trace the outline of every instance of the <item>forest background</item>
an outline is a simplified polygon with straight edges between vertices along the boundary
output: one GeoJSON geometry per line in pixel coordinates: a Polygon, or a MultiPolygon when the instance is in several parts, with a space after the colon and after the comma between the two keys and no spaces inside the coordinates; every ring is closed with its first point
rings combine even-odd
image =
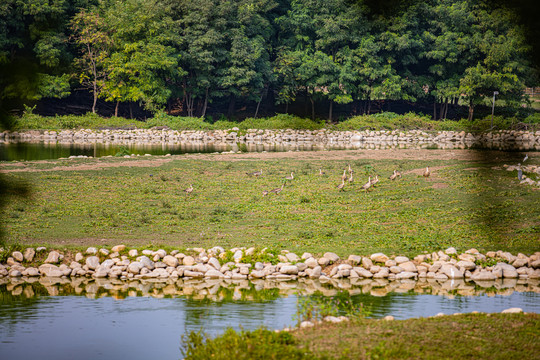
{"type": "Polygon", "coordinates": [[[534,111],[524,94],[524,88],[538,85],[538,29],[534,1],[492,2],[478,0],[404,1],[295,0],[4,0],[0,4],[0,104],[3,120],[9,115],[34,110],[42,115],[98,113],[103,116],[152,117],[159,113],[204,118],[214,122],[218,117],[237,118],[286,112],[314,118],[322,115],[326,119],[383,111],[412,110],[438,119],[466,117],[472,121],[476,109],[490,109],[493,93],[497,91],[498,105],[504,105],[505,116],[526,117],[534,111]]]}

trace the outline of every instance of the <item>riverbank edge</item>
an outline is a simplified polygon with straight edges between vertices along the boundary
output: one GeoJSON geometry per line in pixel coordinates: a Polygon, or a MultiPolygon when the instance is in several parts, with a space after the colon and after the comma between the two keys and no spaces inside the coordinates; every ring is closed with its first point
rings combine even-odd
{"type": "Polygon", "coordinates": [[[540,150],[540,131],[499,130],[475,133],[462,131],[396,130],[377,130],[338,131],[325,129],[317,130],[264,130],[252,129],[242,132],[238,129],[204,131],[200,130],[172,130],[165,127],[163,128],[123,130],[119,129],[92,130],[88,129],[51,131],[47,130],[33,130],[22,132],[15,132],[6,131],[0,132],[0,141],[39,142],[108,142],[130,141],[144,143],[159,142],[179,143],[181,142],[236,143],[309,143],[329,144],[340,143],[346,144],[367,143],[423,144],[427,143],[448,144],[465,144],[469,146],[491,147],[506,144],[517,144],[525,148],[536,148],[540,150]]]}
{"type": "Polygon", "coordinates": [[[306,252],[300,256],[285,249],[276,255],[266,249],[246,248],[233,248],[229,250],[217,246],[210,249],[192,248],[185,251],[175,250],[168,252],[162,249],[155,250],[145,249],[140,252],[136,249],[129,249],[124,245],[117,245],[110,248],[88,247],[85,252],[49,251],[44,247],[28,248],[14,251],[2,249],[0,253],[5,260],[0,265],[0,277],[20,278],[25,277],[69,277],[105,278],[126,280],[137,279],[176,279],[180,278],[195,279],[229,279],[233,280],[260,279],[288,281],[306,278],[328,281],[335,279],[385,279],[390,280],[431,279],[437,281],[464,279],[476,282],[487,282],[499,279],[513,279],[538,282],[540,278],[540,250],[528,256],[521,253],[514,255],[509,252],[491,251],[481,254],[477,249],[469,249],[460,253],[453,247],[436,252],[420,254],[411,259],[404,256],[388,256],[382,253],[376,253],[366,256],[350,255],[345,259],[330,251],[319,257],[306,252]]]}

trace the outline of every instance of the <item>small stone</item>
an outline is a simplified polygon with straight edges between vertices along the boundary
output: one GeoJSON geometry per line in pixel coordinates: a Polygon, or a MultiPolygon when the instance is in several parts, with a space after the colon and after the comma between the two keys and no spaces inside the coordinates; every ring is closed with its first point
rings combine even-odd
{"type": "Polygon", "coordinates": [[[338,255],[334,253],[330,252],[327,252],[322,256],[330,260],[330,264],[331,263],[337,262],[340,259],[338,255]]]}
{"type": "Polygon", "coordinates": [[[135,274],[139,274],[139,273],[143,267],[143,265],[139,262],[135,262],[137,261],[130,263],[127,268],[127,271],[130,273],[135,274]]]}
{"type": "Polygon", "coordinates": [[[167,254],[165,250],[161,249],[157,250],[154,254],[154,255],[158,255],[160,259],[163,259],[167,254]]]}
{"type": "Polygon", "coordinates": [[[128,255],[131,257],[137,257],[138,255],[138,250],[136,249],[131,249],[130,251],[129,249],[128,255]]]}
{"type": "Polygon", "coordinates": [[[324,257],[322,257],[318,260],[318,264],[321,266],[327,266],[330,262],[331,261],[327,258],[323,256],[324,257]]]}
{"type": "Polygon", "coordinates": [[[186,256],[182,259],[183,265],[189,266],[193,266],[191,265],[195,264],[195,259],[191,256],[186,256]]]}
{"type": "Polygon", "coordinates": [[[382,253],[375,253],[370,256],[370,259],[375,262],[384,263],[388,260],[389,260],[388,256],[382,253]]]}
{"type": "Polygon", "coordinates": [[[409,279],[414,278],[418,275],[417,274],[416,272],[404,271],[397,274],[396,275],[396,279],[400,280],[403,279],[409,279]]]}
{"type": "Polygon", "coordinates": [[[298,274],[299,270],[297,266],[293,265],[285,265],[280,268],[280,273],[283,274],[290,275],[294,275],[298,274]]]}
{"type": "Polygon", "coordinates": [[[312,269],[318,266],[318,262],[315,258],[311,257],[309,258],[307,258],[304,263],[310,268],[312,269]]]}
{"type": "Polygon", "coordinates": [[[497,279],[497,276],[492,273],[488,271],[481,271],[481,272],[474,274],[472,274],[471,279],[471,280],[476,281],[492,281],[497,279]]]}
{"type": "Polygon", "coordinates": [[[59,277],[63,276],[63,272],[56,265],[50,264],[44,264],[39,267],[39,271],[43,276],[52,277],[59,277]]]}
{"type": "Polygon", "coordinates": [[[99,260],[100,259],[96,256],[91,256],[86,259],[86,265],[90,270],[94,270],[100,265],[99,260]]]}
{"type": "Polygon", "coordinates": [[[366,269],[370,269],[373,265],[373,263],[371,259],[366,257],[363,257],[362,260],[362,266],[366,269]]]}
{"type": "Polygon", "coordinates": [[[209,269],[204,275],[205,277],[210,278],[222,278],[225,276],[220,271],[213,269],[209,269]]]}
{"type": "Polygon", "coordinates": [[[354,265],[359,265],[362,260],[362,258],[360,256],[356,255],[349,255],[348,260],[348,262],[354,265]]]}
{"type": "Polygon", "coordinates": [[[121,252],[125,250],[126,246],[124,245],[117,245],[111,248],[112,253],[113,252],[121,252]]]}
{"type": "Polygon", "coordinates": [[[441,266],[440,272],[445,275],[450,279],[455,279],[462,278],[464,277],[463,273],[454,266],[450,264],[445,264],[441,266]]]}
{"type": "Polygon", "coordinates": [[[24,259],[24,257],[22,253],[18,251],[14,251],[12,254],[12,257],[18,262],[22,262],[24,259]]]}
{"type": "Polygon", "coordinates": [[[521,313],[524,311],[520,308],[516,307],[515,308],[511,308],[503,310],[501,313],[521,313]]]}
{"type": "Polygon", "coordinates": [[[373,277],[373,273],[366,269],[362,267],[354,267],[353,270],[357,273],[359,277],[365,278],[369,278],[373,277]]]}
{"type": "Polygon", "coordinates": [[[450,255],[457,254],[457,250],[453,247],[451,247],[449,248],[444,251],[446,253],[444,254],[450,255]]]}
{"type": "Polygon", "coordinates": [[[476,264],[474,262],[462,260],[456,263],[456,265],[457,267],[462,268],[468,270],[473,270],[476,268],[476,264]]]}
{"type": "Polygon", "coordinates": [[[496,271],[502,270],[502,276],[505,278],[516,278],[520,277],[516,270],[512,265],[505,263],[499,263],[493,268],[493,272],[498,272],[496,271]]]}
{"type": "Polygon", "coordinates": [[[304,321],[300,323],[300,328],[305,328],[312,327],[315,325],[310,321],[304,321]]]}
{"type": "Polygon", "coordinates": [[[218,259],[214,257],[210,257],[208,261],[208,265],[212,266],[213,267],[217,270],[219,270],[221,267],[220,263],[218,259]]]}
{"type": "Polygon", "coordinates": [[[394,317],[390,315],[385,316],[382,320],[389,321],[393,321],[394,319],[394,317]]]}
{"type": "Polygon", "coordinates": [[[399,263],[399,267],[401,267],[404,271],[413,272],[417,272],[418,270],[415,264],[411,261],[404,261],[406,262],[399,263]]]}
{"type": "Polygon", "coordinates": [[[99,250],[99,254],[100,253],[104,255],[107,256],[111,253],[110,252],[108,249],[102,248],[99,250]]]}
{"type": "Polygon", "coordinates": [[[398,265],[403,264],[401,263],[409,262],[409,258],[408,258],[404,256],[396,256],[396,258],[394,259],[398,265]]]}
{"type": "Polygon", "coordinates": [[[55,251],[51,251],[48,255],[47,260],[46,258],[45,263],[55,264],[59,262],[60,260],[60,255],[59,253],[55,251]]]}
{"type": "Polygon", "coordinates": [[[294,253],[287,253],[285,256],[289,262],[298,262],[300,259],[300,257],[294,253]]]}
{"type": "Polygon", "coordinates": [[[88,249],[87,247],[86,254],[93,255],[97,254],[98,251],[97,248],[93,247],[89,247],[88,249]]]}
{"type": "Polygon", "coordinates": [[[26,275],[31,277],[38,276],[40,275],[39,270],[37,268],[33,267],[30,267],[26,269],[26,275]]]}
{"type": "Polygon", "coordinates": [[[167,266],[176,267],[180,264],[179,263],[178,259],[173,256],[169,255],[165,255],[163,258],[163,263],[167,265],[167,266]]]}
{"type": "Polygon", "coordinates": [[[84,259],[84,257],[82,253],[78,252],[75,256],[75,261],[78,262],[79,262],[84,259]]]}
{"type": "Polygon", "coordinates": [[[32,248],[27,248],[24,253],[24,259],[28,262],[32,262],[35,256],[36,251],[32,248]]]}

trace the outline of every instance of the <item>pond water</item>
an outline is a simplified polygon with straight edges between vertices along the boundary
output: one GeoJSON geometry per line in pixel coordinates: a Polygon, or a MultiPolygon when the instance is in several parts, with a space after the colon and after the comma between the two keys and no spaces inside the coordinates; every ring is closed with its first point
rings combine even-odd
{"type": "MultiPolygon", "coordinates": [[[[374,296],[368,293],[352,294],[346,291],[337,292],[334,296],[326,296],[319,292],[305,295],[268,289],[258,291],[253,284],[240,283],[229,287],[230,291],[219,290],[220,300],[214,301],[196,292],[190,296],[185,295],[162,298],[157,291],[158,285],[141,284],[148,290],[142,297],[140,291],[124,297],[117,293],[96,289],[96,293],[79,291],[80,295],[73,294],[77,288],[67,291],[71,286],[65,283],[56,285],[61,295],[50,296],[50,283],[45,288],[40,284],[0,284],[0,358],[81,359],[142,358],[181,359],[181,337],[188,332],[202,330],[211,335],[221,334],[227,327],[253,329],[264,326],[270,329],[279,329],[296,324],[296,315],[299,308],[298,298],[322,301],[340,305],[349,302],[356,307],[362,304],[375,319],[391,314],[397,319],[432,316],[440,312],[447,314],[477,311],[488,312],[498,312],[511,307],[520,307],[527,312],[540,312],[540,294],[536,292],[522,292],[503,290],[504,295],[495,290],[481,291],[479,296],[471,296],[420,294],[411,290],[404,292],[390,292],[383,296],[374,296]]],[[[288,283],[287,288],[294,288],[294,284],[288,283]]]]}
{"type": "MultiPolygon", "coordinates": [[[[430,143],[413,144],[386,142],[374,144],[365,142],[349,143],[321,143],[309,142],[275,143],[208,143],[199,141],[180,143],[149,143],[145,144],[130,142],[107,143],[101,142],[70,143],[48,142],[0,142],[0,161],[24,161],[66,158],[73,156],[99,157],[126,154],[143,155],[147,154],[156,155],[164,155],[169,154],[174,155],[190,153],[239,152],[272,152],[305,151],[350,150],[367,149],[412,149],[416,148],[429,149],[474,149],[478,147],[462,143],[446,143],[442,144],[430,143]]],[[[539,149],[523,148],[515,144],[507,144],[503,146],[499,144],[488,148],[496,150],[517,151],[536,151],[539,149]]]]}

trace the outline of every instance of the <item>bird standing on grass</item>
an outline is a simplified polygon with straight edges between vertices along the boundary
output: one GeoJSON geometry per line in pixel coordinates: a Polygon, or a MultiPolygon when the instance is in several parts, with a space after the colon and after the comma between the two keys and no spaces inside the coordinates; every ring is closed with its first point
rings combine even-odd
{"type": "Polygon", "coordinates": [[[249,176],[253,176],[257,177],[262,175],[262,169],[260,170],[255,172],[249,173],[245,173],[249,176]]]}
{"type": "Polygon", "coordinates": [[[353,173],[351,172],[349,177],[348,182],[351,183],[354,181],[353,177],[353,173]]]}
{"type": "Polygon", "coordinates": [[[262,192],[262,196],[264,197],[268,195],[269,193],[269,191],[265,190],[262,192]]]}
{"type": "Polygon", "coordinates": [[[369,188],[370,188],[372,184],[371,181],[371,177],[369,177],[368,182],[363,185],[361,189],[366,191],[366,194],[369,188]]]}
{"type": "Polygon", "coordinates": [[[345,181],[347,178],[346,171],[348,170],[344,169],[342,177],[341,176],[342,181],[345,181]]]}
{"type": "Polygon", "coordinates": [[[188,194],[192,193],[194,189],[191,183],[190,186],[186,189],[183,191],[186,192],[188,194]]]}
{"type": "Polygon", "coordinates": [[[341,191],[344,191],[345,182],[346,181],[342,179],[342,183],[337,186],[337,189],[341,191]]]}
{"type": "Polygon", "coordinates": [[[287,180],[293,180],[294,178],[294,172],[291,172],[291,175],[284,178],[287,180]]]}
{"type": "Polygon", "coordinates": [[[527,159],[528,161],[528,154],[526,154],[523,160],[523,164],[527,159]]]}
{"type": "Polygon", "coordinates": [[[401,173],[395,170],[394,169],[394,173],[389,177],[390,180],[394,180],[398,177],[401,177],[401,173]]]}
{"type": "Polygon", "coordinates": [[[378,175],[376,175],[374,180],[372,181],[371,182],[371,186],[373,186],[374,188],[375,184],[377,184],[379,182],[378,175]]]}
{"type": "Polygon", "coordinates": [[[430,176],[430,172],[429,167],[426,167],[426,168],[423,174],[424,177],[428,177],[430,176]]]}
{"type": "Polygon", "coordinates": [[[322,169],[319,169],[319,176],[323,176],[325,173],[326,172],[322,171],[322,169]]]}
{"type": "Polygon", "coordinates": [[[277,188],[270,190],[270,192],[275,193],[277,195],[283,190],[285,183],[285,181],[280,188],[277,188]]]}

